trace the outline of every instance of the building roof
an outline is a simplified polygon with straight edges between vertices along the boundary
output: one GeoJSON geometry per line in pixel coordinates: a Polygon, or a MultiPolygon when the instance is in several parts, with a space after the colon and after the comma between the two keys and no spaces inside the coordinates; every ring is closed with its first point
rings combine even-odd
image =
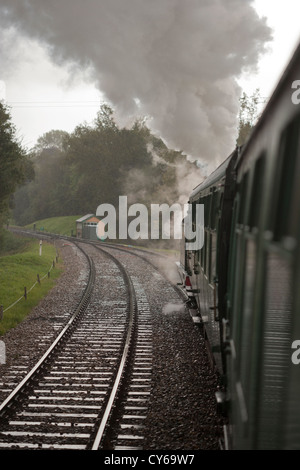
{"type": "Polygon", "coordinates": [[[88,222],[97,223],[101,220],[100,219],[94,216],[90,218],[89,218],[83,221],[87,223],[88,222]]]}
{"type": "Polygon", "coordinates": [[[82,222],[89,218],[94,216],[94,214],[88,214],[76,220],[76,222],[82,222]]]}

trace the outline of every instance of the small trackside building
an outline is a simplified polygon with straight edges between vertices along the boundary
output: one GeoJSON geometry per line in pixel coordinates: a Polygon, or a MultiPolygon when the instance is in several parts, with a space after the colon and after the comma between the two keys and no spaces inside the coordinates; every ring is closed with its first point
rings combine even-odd
{"type": "Polygon", "coordinates": [[[93,214],[88,214],[76,220],[76,237],[78,238],[82,238],[92,240],[97,240],[97,236],[96,231],[97,225],[100,220],[100,219],[93,214]]]}

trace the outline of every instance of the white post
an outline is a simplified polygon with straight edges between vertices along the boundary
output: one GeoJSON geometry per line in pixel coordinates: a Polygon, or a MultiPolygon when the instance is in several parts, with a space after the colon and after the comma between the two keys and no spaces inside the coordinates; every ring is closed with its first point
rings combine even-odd
{"type": "Polygon", "coordinates": [[[40,240],[39,247],[39,254],[41,257],[42,253],[42,240],[40,240]]]}
{"type": "Polygon", "coordinates": [[[0,364],[5,364],[6,362],[6,350],[5,343],[2,341],[0,341],[0,364]]]}

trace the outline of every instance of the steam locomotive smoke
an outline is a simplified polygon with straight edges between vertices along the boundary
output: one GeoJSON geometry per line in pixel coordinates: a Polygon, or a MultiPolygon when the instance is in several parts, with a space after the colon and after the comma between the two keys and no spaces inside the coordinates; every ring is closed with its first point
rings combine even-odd
{"type": "Polygon", "coordinates": [[[239,89],[236,80],[243,70],[254,68],[270,37],[270,30],[265,20],[258,17],[249,0],[57,0],[1,0],[0,13],[2,28],[14,27],[21,34],[37,40],[46,46],[53,60],[59,64],[76,66],[81,69],[89,67],[92,71],[92,78],[122,119],[132,116],[149,116],[148,125],[162,137],[173,148],[180,149],[192,156],[215,163],[223,160],[232,150],[236,136],[239,89]]]}

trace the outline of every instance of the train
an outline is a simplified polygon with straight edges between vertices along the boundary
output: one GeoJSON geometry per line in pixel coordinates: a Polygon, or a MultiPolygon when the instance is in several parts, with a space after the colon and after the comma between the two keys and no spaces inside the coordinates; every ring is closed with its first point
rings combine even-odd
{"type": "Polygon", "coordinates": [[[187,241],[183,241],[178,268],[191,309],[197,309],[212,359],[213,367],[218,370],[224,387],[223,392],[217,392],[218,404],[228,418],[224,427],[224,448],[239,450],[287,450],[300,449],[300,98],[300,44],[293,55],[272,95],[245,144],[235,149],[215,171],[191,191],[188,201],[192,211],[193,227],[196,223],[195,208],[197,204],[204,204],[203,248],[189,251],[187,241]]]}

